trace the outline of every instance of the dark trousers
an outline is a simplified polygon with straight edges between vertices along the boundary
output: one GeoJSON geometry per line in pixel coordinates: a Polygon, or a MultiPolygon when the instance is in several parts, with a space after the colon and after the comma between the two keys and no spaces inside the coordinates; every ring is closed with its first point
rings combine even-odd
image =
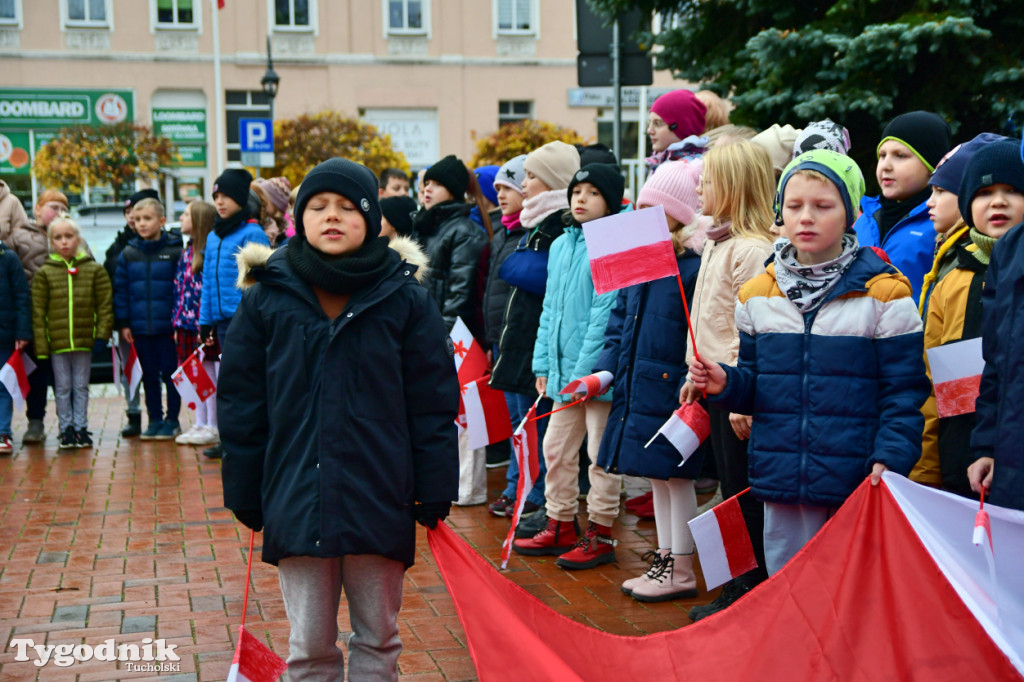
{"type": "Polygon", "coordinates": [[[52,385],[52,370],[50,358],[38,359],[32,352],[29,357],[36,365],[35,371],[28,375],[28,380],[30,389],[26,401],[26,415],[28,419],[39,420],[44,419],[48,395],[48,386],[52,385]]]}
{"type": "Polygon", "coordinates": [[[161,381],[167,388],[167,405],[166,420],[174,422],[178,420],[181,405],[180,396],[174,386],[171,376],[177,368],[177,350],[172,334],[158,335],[140,335],[134,335],[135,348],[143,371],[142,382],[145,394],[145,402],[150,424],[164,420],[161,396],[161,381]]]}
{"type": "MultiPolygon", "coordinates": [[[[729,420],[729,411],[711,405],[708,409],[710,420],[710,435],[723,498],[727,499],[749,487],[748,470],[748,441],[739,439],[733,430],[729,420]]],[[[750,493],[746,493],[739,498],[739,503],[759,567],[745,575],[760,581],[766,577],[763,530],[764,522],[764,504],[750,493]]]]}

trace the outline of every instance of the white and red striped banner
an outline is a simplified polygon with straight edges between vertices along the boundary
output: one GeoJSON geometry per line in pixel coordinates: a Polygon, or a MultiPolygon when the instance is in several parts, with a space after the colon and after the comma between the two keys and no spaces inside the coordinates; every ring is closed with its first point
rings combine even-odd
{"type": "Polygon", "coordinates": [[[700,562],[707,589],[710,590],[757,567],[752,545],[738,500],[740,493],[727,499],[710,510],[688,522],[699,553],[700,562]]]}
{"type": "Polygon", "coordinates": [[[676,257],[663,207],[657,206],[642,210],[620,213],[585,223],[583,228],[595,292],[600,294],[657,279],[677,276],[679,272],[676,257]]]}
{"type": "Polygon", "coordinates": [[[935,392],[937,413],[940,419],[975,412],[975,403],[979,393],[981,377],[985,364],[982,354],[982,338],[975,338],[926,349],[935,392]]]}

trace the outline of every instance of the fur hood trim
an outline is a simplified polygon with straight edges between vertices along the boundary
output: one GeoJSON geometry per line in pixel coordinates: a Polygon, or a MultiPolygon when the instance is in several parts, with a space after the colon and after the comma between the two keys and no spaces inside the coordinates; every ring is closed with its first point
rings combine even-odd
{"type": "MultiPolygon", "coordinates": [[[[244,290],[254,285],[259,280],[253,275],[254,270],[264,267],[274,251],[271,247],[255,242],[250,242],[237,253],[235,257],[238,267],[238,274],[236,285],[240,290],[244,290]]],[[[403,261],[418,268],[415,274],[417,281],[423,282],[429,271],[429,259],[418,243],[411,238],[399,236],[391,240],[389,248],[397,252],[403,261]]]]}

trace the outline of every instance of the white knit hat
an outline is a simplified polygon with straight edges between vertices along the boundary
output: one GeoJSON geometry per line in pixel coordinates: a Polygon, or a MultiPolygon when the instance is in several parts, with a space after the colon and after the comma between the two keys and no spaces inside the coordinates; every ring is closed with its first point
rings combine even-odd
{"type": "Polygon", "coordinates": [[[580,158],[578,150],[573,146],[560,141],[552,141],[535,150],[528,155],[524,163],[524,169],[537,177],[552,190],[566,189],[576,173],[580,168],[580,158]]]}
{"type": "Polygon", "coordinates": [[[493,183],[496,192],[499,185],[503,185],[515,190],[522,195],[526,193],[522,185],[525,177],[524,163],[528,156],[524,154],[515,157],[502,165],[495,176],[493,183]]]}
{"type": "Polygon", "coordinates": [[[684,226],[690,224],[696,216],[699,199],[696,190],[703,165],[702,159],[673,161],[662,164],[641,189],[636,202],[637,206],[663,206],[666,213],[684,226]]]}

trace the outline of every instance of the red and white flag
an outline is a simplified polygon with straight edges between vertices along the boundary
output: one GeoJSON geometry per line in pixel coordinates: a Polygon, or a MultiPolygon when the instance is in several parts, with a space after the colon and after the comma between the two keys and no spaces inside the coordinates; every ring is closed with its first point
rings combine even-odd
{"type": "Polygon", "coordinates": [[[5,364],[0,369],[0,381],[11,395],[15,409],[20,410],[29,392],[28,375],[36,369],[34,364],[21,350],[15,350],[5,364]]]}
{"type": "Polygon", "coordinates": [[[613,379],[613,373],[606,371],[601,371],[594,374],[585,376],[580,379],[571,382],[559,392],[562,394],[585,393],[587,400],[601,395],[611,383],[613,379]]]}
{"type": "MultiPolygon", "coordinates": [[[[450,334],[456,369],[460,388],[477,379],[487,373],[488,363],[485,353],[470,332],[461,317],[457,317],[450,334]]],[[[460,404],[456,423],[460,433],[466,428],[466,411],[462,395],[464,389],[460,394],[460,404]]]]}
{"type": "Polygon", "coordinates": [[[614,215],[585,223],[583,229],[596,294],[601,294],[640,283],[679,275],[678,265],[663,207],[656,207],[614,215]]]}
{"type": "Polygon", "coordinates": [[[979,393],[981,377],[985,364],[982,353],[982,338],[975,338],[926,349],[935,392],[937,412],[940,419],[975,412],[975,403],[979,393]]]}
{"type": "Polygon", "coordinates": [[[988,565],[991,583],[994,589],[996,585],[996,579],[994,546],[992,540],[991,520],[987,511],[983,507],[976,513],[973,537],[973,544],[982,548],[988,565]]]}
{"type": "Polygon", "coordinates": [[[709,414],[697,401],[683,405],[676,410],[645,446],[649,447],[659,435],[664,435],[681,454],[682,460],[678,466],[682,466],[710,434],[709,414]]]}
{"type": "Polygon", "coordinates": [[[512,445],[520,474],[517,484],[516,501],[514,513],[510,528],[503,544],[501,558],[501,568],[506,570],[514,536],[514,532],[517,527],[528,496],[539,474],[538,437],[535,418],[536,414],[536,402],[529,410],[521,424],[512,435],[512,445]]]}
{"type": "Polygon", "coordinates": [[[273,682],[279,679],[287,668],[287,663],[246,630],[244,626],[240,626],[238,642],[226,682],[273,682]]]}
{"type": "Polygon", "coordinates": [[[130,344],[127,360],[121,357],[119,346],[115,343],[112,347],[112,365],[115,382],[119,385],[123,376],[128,382],[128,400],[134,399],[141,381],[142,375],[141,364],[138,358],[134,344],[130,344]]]}
{"type": "Polygon", "coordinates": [[[701,515],[688,522],[699,553],[700,561],[707,589],[710,590],[757,567],[752,545],[738,500],[740,494],[733,496],[701,515]]]}
{"type": "Polygon", "coordinates": [[[203,367],[197,354],[192,354],[171,376],[172,380],[183,401],[189,409],[195,410],[197,404],[210,398],[216,391],[214,383],[203,367]]]}
{"type": "Polygon", "coordinates": [[[489,377],[482,377],[465,385],[462,392],[467,421],[466,426],[468,433],[468,445],[470,449],[477,449],[510,438],[513,432],[504,393],[488,386],[489,377]]]}

